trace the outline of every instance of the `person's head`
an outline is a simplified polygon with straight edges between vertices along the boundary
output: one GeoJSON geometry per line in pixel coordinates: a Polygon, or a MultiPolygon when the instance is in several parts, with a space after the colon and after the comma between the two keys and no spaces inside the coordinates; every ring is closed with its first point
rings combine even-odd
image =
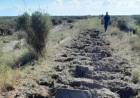
{"type": "Polygon", "coordinates": [[[106,12],[106,15],[108,15],[108,12],[106,12]]]}

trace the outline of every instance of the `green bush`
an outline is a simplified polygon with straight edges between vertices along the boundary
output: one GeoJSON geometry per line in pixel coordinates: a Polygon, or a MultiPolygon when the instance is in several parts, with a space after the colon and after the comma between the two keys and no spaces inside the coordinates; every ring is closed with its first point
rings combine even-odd
{"type": "Polygon", "coordinates": [[[18,30],[22,30],[27,32],[30,26],[30,17],[28,13],[24,13],[24,14],[19,17],[18,16],[17,23],[17,28],[18,30]]]}
{"type": "Polygon", "coordinates": [[[31,48],[29,49],[32,49],[36,56],[36,57],[41,56],[43,56],[44,52],[46,47],[47,35],[49,32],[51,25],[50,17],[46,14],[42,14],[41,12],[34,12],[31,17],[26,13],[19,17],[18,20],[17,24],[19,30],[20,29],[26,31],[27,35],[27,39],[26,37],[27,42],[31,48]]]}
{"type": "Polygon", "coordinates": [[[52,19],[52,23],[54,26],[57,25],[62,24],[62,20],[60,19],[52,19]]]}
{"type": "Polygon", "coordinates": [[[117,26],[120,30],[128,32],[129,30],[128,23],[124,20],[118,20],[117,26]]]}
{"type": "Polygon", "coordinates": [[[36,12],[32,14],[32,16],[31,21],[32,19],[31,28],[33,29],[33,33],[31,37],[30,35],[28,39],[33,39],[29,41],[29,43],[33,48],[37,54],[38,55],[44,56],[42,55],[45,53],[43,53],[46,46],[47,36],[50,29],[51,24],[50,19],[48,16],[49,15],[43,15],[43,14],[39,12],[36,12]]]}

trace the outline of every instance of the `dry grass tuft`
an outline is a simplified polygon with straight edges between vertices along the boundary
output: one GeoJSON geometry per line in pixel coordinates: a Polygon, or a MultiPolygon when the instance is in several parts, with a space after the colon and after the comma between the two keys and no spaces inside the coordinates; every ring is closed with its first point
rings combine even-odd
{"type": "Polygon", "coordinates": [[[21,75],[22,71],[19,69],[12,69],[14,63],[15,65],[16,61],[26,53],[28,52],[28,49],[27,48],[23,48],[21,49],[15,49],[14,51],[4,52],[0,51],[1,52],[0,59],[0,89],[3,91],[8,91],[14,89],[14,85],[15,85],[17,80],[21,77],[22,73],[21,75]]]}
{"type": "Polygon", "coordinates": [[[1,76],[0,81],[0,88],[2,91],[6,91],[13,90],[14,89],[14,85],[15,85],[17,80],[21,77],[21,73],[18,69],[14,70],[7,66],[3,65],[1,65],[0,68],[0,78],[1,76]]]}
{"type": "Polygon", "coordinates": [[[140,66],[137,66],[137,67],[133,69],[132,74],[134,84],[135,83],[140,82],[140,66]]]}

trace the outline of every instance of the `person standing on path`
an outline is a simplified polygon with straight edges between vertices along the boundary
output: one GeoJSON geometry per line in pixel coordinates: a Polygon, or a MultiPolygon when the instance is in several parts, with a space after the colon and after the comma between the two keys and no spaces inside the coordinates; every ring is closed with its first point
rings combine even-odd
{"type": "Polygon", "coordinates": [[[106,33],[110,20],[110,15],[109,17],[108,12],[106,12],[106,14],[103,19],[104,21],[104,27],[106,33]]]}

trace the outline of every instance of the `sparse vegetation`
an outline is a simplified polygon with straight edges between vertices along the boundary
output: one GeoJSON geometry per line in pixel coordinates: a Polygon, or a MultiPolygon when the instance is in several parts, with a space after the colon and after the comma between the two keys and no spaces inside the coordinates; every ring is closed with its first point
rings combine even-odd
{"type": "Polygon", "coordinates": [[[135,21],[132,17],[127,17],[126,15],[124,20],[124,17],[118,17],[117,21],[120,20],[122,21],[117,25],[118,27],[117,29],[114,22],[113,25],[113,27],[111,27],[109,32],[111,36],[107,38],[111,41],[111,46],[118,52],[114,53],[114,54],[124,58],[128,60],[131,65],[134,65],[134,68],[132,70],[132,74],[133,80],[131,80],[135,83],[138,83],[140,80],[140,70],[139,72],[140,68],[139,66],[140,64],[139,60],[140,58],[140,46],[139,41],[140,43],[139,32],[139,28],[140,28],[138,24],[135,22],[137,22],[136,18],[135,21]],[[129,32],[126,31],[128,30],[129,32]],[[124,21],[126,22],[123,22],[124,21]]]}
{"type": "MultiPolygon", "coordinates": [[[[15,49],[14,51],[4,52],[2,51],[4,44],[0,44],[0,47],[1,45],[0,54],[1,52],[0,59],[0,78],[1,76],[0,81],[0,89],[5,90],[3,91],[7,91],[9,87],[14,88],[15,84],[16,86],[16,81],[21,77],[21,73],[23,73],[19,70],[21,69],[12,69],[12,66],[18,66],[13,64],[15,64],[15,63],[18,59],[18,58],[22,57],[23,54],[27,53],[28,50],[26,48],[22,49],[18,50],[20,49],[15,49]]],[[[12,38],[11,40],[9,36],[9,41],[12,40],[14,39],[12,38]]],[[[1,43],[1,41],[5,40],[1,38],[1,39],[0,43],[1,43]]],[[[8,39],[6,36],[7,40],[8,40],[8,39]]]]}
{"type": "Polygon", "coordinates": [[[17,69],[16,70],[10,69],[12,68],[6,65],[1,64],[0,67],[0,78],[1,76],[0,81],[0,89],[3,91],[8,91],[13,90],[15,85],[16,85],[17,80],[21,77],[21,71],[17,69]]]}
{"type": "MultiPolygon", "coordinates": [[[[68,42],[74,37],[77,36],[77,32],[79,32],[83,30],[84,29],[90,29],[94,28],[99,29],[102,31],[103,28],[98,17],[86,17],[82,18],[78,17],[61,17],[55,24],[55,19],[56,18],[52,17],[55,25],[53,30],[50,30],[51,25],[50,18],[48,15],[43,14],[39,12],[34,12],[31,16],[26,13],[19,17],[18,16],[17,25],[18,30],[19,28],[18,34],[2,37],[0,41],[0,47],[1,45],[0,52],[1,56],[0,57],[0,77],[2,77],[0,80],[0,87],[4,89],[2,90],[7,90],[7,88],[11,87],[11,89],[16,82],[17,78],[19,78],[22,72],[22,70],[18,69],[12,69],[11,66],[18,67],[19,67],[25,64],[26,65],[32,65],[34,62],[32,62],[32,58],[35,56],[31,53],[35,53],[37,57],[39,57],[45,54],[46,43],[47,41],[47,58],[46,58],[40,62],[42,63],[43,61],[43,67],[41,70],[40,66],[32,66],[29,67],[25,66],[25,69],[22,67],[26,74],[26,76],[30,76],[33,73],[37,74],[31,78],[35,78],[40,75],[37,71],[44,70],[43,73],[49,68],[43,69],[45,65],[54,67],[51,61],[53,57],[55,57],[62,48],[61,45],[65,45],[72,44],[68,42]],[[26,38],[27,42],[30,47],[31,48],[18,46],[13,50],[5,53],[1,50],[5,45],[9,43],[13,40],[19,40],[23,39],[26,38]],[[70,28],[71,24],[74,27],[70,28]],[[11,36],[15,36],[12,39],[11,36]],[[51,62],[50,66],[48,62],[51,62]],[[37,68],[37,70],[34,69],[37,68]],[[66,23],[64,22],[67,21],[66,23]],[[33,70],[35,71],[30,71],[33,70]]],[[[137,35],[139,35],[139,27],[131,17],[129,21],[122,19],[123,20],[120,19],[124,16],[118,18],[118,17],[113,16],[116,17],[112,21],[108,31],[106,34],[111,36],[106,36],[107,39],[111,41],[111,45],[114,49],[113,51],[115,55],[119,56],[126,59],[131,63],[129,64],[135,64],[136,62],[136,57],[140,57],[135,55],[137,53],[138,55],[140,47],[139,40],[139,39],[137,35]],[[134,37],[133,40],[132,39],[131,41],[132,37],[134,37]],[[116,20],[115,22],[113,21],[116,20]],[[136,50],[138,51],[133,51],[136,50]]],[[[131,80],[135,83],[140,81],[140,74],[139,67],[137,67],[133,69],[132,74],[133,80],[131,80]]],[[[139,66],[140,62],[137,62],[136,66],[139,66]]],[[[36,65],[40,65],[41,64],[40,63],[36,63],[35,61],[36,65]]]]}

